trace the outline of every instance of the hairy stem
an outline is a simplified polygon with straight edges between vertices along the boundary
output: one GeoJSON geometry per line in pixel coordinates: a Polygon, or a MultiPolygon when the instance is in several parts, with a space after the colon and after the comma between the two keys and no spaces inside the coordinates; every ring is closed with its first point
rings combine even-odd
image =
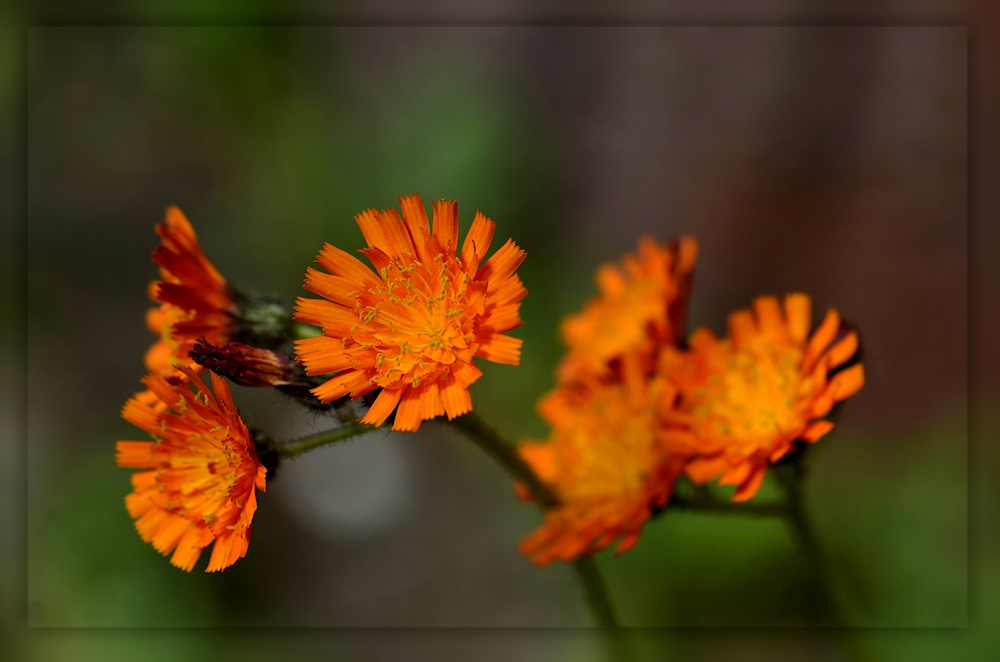
{"type": "Polygon", "coordinates": [[[322,446],[339,442],[380,428],[361,423],[355,421],[334,429],[315,435],[277,445],[274,449],[281,458],[291,458],[306,452],[322,446]]]}

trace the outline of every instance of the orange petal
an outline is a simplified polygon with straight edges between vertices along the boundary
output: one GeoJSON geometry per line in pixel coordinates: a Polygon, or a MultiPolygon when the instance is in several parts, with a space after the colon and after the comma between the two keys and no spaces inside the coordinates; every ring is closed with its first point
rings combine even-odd
{"type": "Polygon", "coordinates": [[[492,283],[501,281],[513,274],[525,258],[526,254],[511,239],[509,240],[480,268],[476,275],[476,280],[486,280],[492,283]]]}
{"type": "Polygon", "coordinates": [[[640,538],[641,530],[635,530],[622,535],[621,539],[615,551],[615,555],[619,555],[631,549],[636,545],[640,538]]]}
{"type": "Polygon", "coordinates": [[[708,350],[718,344],[718,340],[714,333],[706,327],[700,327],[692,333],[689,339],[689,344],[692,349],[700,352],[708,350]]]}
{"type": "Polygon", "coordinates": [[[800,345],[806,341],[811,323],[811,300],[808,295],[801,293],[792,293],[785,296],[784,302],[785,312],[789,334],[796,343],[800,345]]]}
{"type": "Polygon", "coordinates": [[[780,337],[785,335],[785,326],[780,306],[777,297],[771,296],[763,296],[756,298],[753,302],[753,310],[756,316],[757,324],[761,332],[768,335],[780,337]]]}
{"type": "Polygon", "coordinates": [[[703,484],[715,478],[724,472],[729,469],[729,464],[722,455],[714,457],[709,457],[697,458],[688,463],[685,470],[690,479],[698,484],[703,484]]]}
{"type": "Polygon", "coordinates": [[[766,468],[765,466],[759,466],[751,474],[737,489],[733,497],[733,502],[743,502],[752,499],[758,491],[763,481],[766,468]]]}
{"type": "Polygon", "coordinates": [[[382,425],[399,403],[406,386],[400,388],[390,389],[383,388],[365,416],[358,421],[365,424],[377,426],[382,425]]]}
{"type": "Polygon", "coordinates": [[[815,366],[818,359],[825,351],[838,332],[840,325],[840,317],[836,310],[830,309],[821,323],[810,339],[806,347],[803,358],[802,369],[803,375],[811,372],[815,366]]]}
{"type": "Polygon", "coordinates": [[[390,256],[416,255],[415,248],[407,228],[394,206],[379,213],[378,219],[382,228],[382,235],[386,245],[380,248],[390,256]]]}
{"type": "Polygon", "coordinates": [[[517,448],[519,454],[531,467],[539,478],[544,482],[551,482],[557,477],[557,470],[554,453],[551,444],[529,443],[521,443],[517,448]]]}
{"type": "Polygon", "coordinates": [[[811,443],[815,442],[828,433],[834,428],[835,423],[825,420],[818,420],[810,424],[800,436],[800,438],[811,443]]]}
{"type": "Polygon", "coordinates": [[[389,254],[389,243],[384,234],[382,225],[379,221],[378,212],[374,207],[363,211],[356,215],[354,219],[361,230],[364,237],[367,243],[370,248],[378,248],[389,254]]]}
{"type": "Polygon", "coordinates": [[[485,314],[480,319],[481,328],[491,330],[496,333],[500,333],[508,331],[521,326],[523,322],[519,315],[520,303],[515,303],[502,306],[498,306],[487,310],[485,314]]]}
{"type": "Polygon", "coordinates": [[[492,334],[481,344],[476,353],[476,356],[498,363],[510,365],[518,365],[520,361],[520,349],[523,344],[523,340],[500,334],[492,334]]]}
{"type": "Polygon", "coordinates": [[[675,272],[679,275],[685,275],[690,273],[694,270],[698,254],[698,244],[696,239],[689,235],[681,236],[677,249],[676,267],[675,272]]]}
{"type": "Polygon", "coordinates": [[[453,200],[437,200],[433,205],[433,233],[437,238],[444,252],[449,255],[456,255],[458,246],[458,217],[457,202],[453,200]]]}
{"type": "Polygon", "coordinates": [[[185,571],[190,572],[193,568],[197,561],[203,548],[200,544],[202,537],[202,533],[194,528],[190,528],[184,534],[178,543],[173,555],[170,560],[171,564],[185,571]]]}
{"type": "Polygon", "coordinates": [[[857,332],[851,331],[842,339],[830,348],[827,354],[827,366],[828,370],[835,368],[848,360],[858,352],[859,342],[857,332]]]}
{"type": "Polygon", "coordinates": [[[150,468],[156,466],[153,456],[154,442],[124,441],[116,441],[116,464],[120,467],[143,468],[150,468]]]}
{"type": "Polygon", "coordinates": [[[305,366],[308,375],[326,374],[345,370],[351,366],[350,357],[341,340],[325,336],[319,336],[295,341],[295,349],[298,359],[305,366]]]}
{"type": "Polygon", "coordinates": [[[335,303],[352,309],[356,302],[357,293],[360,284],[341,276],[334,276],[309,267],[307,270],[304,285],[305,289],[321,296],[335,303]]]}
{"type": "Polygon", "coordinates": [[[391,257],[382,248],[376,247],[359,249],[359,252],[366,256],[375,268],[377,270],[381,273],[391,264],[391,257]]]}
{"type": "Polygon", "coordinates": [[[745,309],[736,311],[730,314],[728,320],[729,333],[737,347],[743,346],[751,342],[757,334],[757,329],[751,312],[745,309]]]}
{"type": "Polygon", "coordinates": [[[207,565],[206,572],[214,572],[222,570],[234,563],[236,559],[231,559],[236,541],[239,536],[237,530],[232,530],[217,538],[214,543],[208,566],[207,565]]]}
{"type": "Polygon", "coordinates": [[[841,401],[857,393],[864,385],[865,381],[863,368],[862,364],[857,364],[836,374],[831,380],[828,389],[835,401],[841,401]]]}
{"type": "Polygon", "coordinates": [[[350,393],[353,397],[357,397],[373,390],[375,386],[370,381],[365,370],[353,370],[341,373],[330,379],[318,387],[311,389],[312,393],[324,403],[332,401],[350,393]]]}
{"type": "Polygon", "coordinates": [[[467,234],[461,250],[461,259],[464,271],[471,276],[475,274],[481,261],[487,252],[495,231],[495,223],[480,212],[477,211],[471,227],[467,234]]]}
{"type": "Polygon", "coordinates": [[[834,403],[834,400],[831,388],[828,386],[826,390],[817,397],[812,404],[808,411],[810,418],[820,418],[826,415],[831,409],[834,403]]]}
{"type": "Polygon", "coordinates": [[[401,431],[416,432],[419,428],[422,420],[421,411],[421,392],[424,387],[404,387],[398,390],[402,395],[392,428],[395,431],[401,431]]]}
{"type": "Polygon", "coordinates": [[[422,420],[429,420],[441,415],[445,414],[444,404],[441,397],[440,390],[440,385],[437,380],[423,386],[420,396],[420,412],[422,420]]]}
{"type": "Polygon", "coordinates": [[[745,482],[751,474],[753,467],[747,460],[735,466],[731,466],[722,476],[718,482],[722,485],[738,485],[745,482]]]}
{"type": "Polygon", "coordinates": [[[333,275],[340,276],[361,284],[368,282],[373,284],[379,282],[380,278],[358,259],[352,255],[326,242],[317,258],[316,262],[333,275]]]}
{"type": "Polygon", "coordinates": [[[504,280],[490,284],[487,295],[489,302],[499,306],[513,304],[522,300],[528,293],[518,276],[515,274],[504,280]]]}
{"type": "Polygon", "coordinates": [[[353,327],[358,324],[359,320],[354,310],[323,299],[311,299],[299,296],[296,303],[294,315],[294,320],[322,327],[330,336],[341,337],[348,335],[353,327]]]}
{"type": "Polygon", "coordinates": [[[398,198],[403,215],[404,222],[410,235],[416,251],[416,257],[425,264],[430,264],[431,258],[426,251],[425,238],[430,232],[430,227],[425,206],[419,194],[413,194],[398,198]]]}
{"type": "Polygon", "coordinates": [[[472,405],[471,396],[467,387],[463,387],[449,375],[441,391],[441,396],[445,410],[449,420],[453,419],[472,410],[472,405]]]}
{"type": "Polygon", "coordinates": [[[187,519],[179,515],[171,514],[153,534],[150,541],[154,548],[162,554],[166,554],[172,551],[188,529],[189,523],[187,519]]]}
{"type": "Polygon", "coordinates": [[[457,383],[463,387],[467,387],[479,379],[484,374],[473,363],[458,361],[453,366],[452,375],[457,383]]]}
{"type": "Polygon", "coordinates": [[[157,411],[150,406],[141,403],[138,399],[133,397],[126,401],[121,414],[122,418],[136,426],[152,434],[156,434],[159,431],[161,416],[157,411]]]}

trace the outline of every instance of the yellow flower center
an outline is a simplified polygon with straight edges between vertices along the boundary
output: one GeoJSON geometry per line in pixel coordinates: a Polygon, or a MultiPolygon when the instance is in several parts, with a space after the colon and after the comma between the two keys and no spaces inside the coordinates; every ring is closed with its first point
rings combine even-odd
{"type": "Polygon", "coordinates": [[[559,492],[568,501],[630,496],[643,490],[646,478],[654,461],[655,437],[654,412],[652,407],[641,407],[629,401],[623,388],[609,388],[594,397],[587,409],[579,412],[577,424],[555,433],[566,436],[557,442],[563,471],[559,480],[559,492]]]}
{"type": "Polygon", "coordinates": [[[802,360],[802,349],[796,345],[779,346],[763,335],[750,343],[729,353],[722,366],[723,370],[716,371],[687,398],[687,408],[691,415],[691,430],[699,436],[723,443],[734,453],[749,454],[758,449],[770,450],[777,442],[787,440],[788,435],[798,435],[808,420],[806,409],[815,388],[810,379],[802,379],[799,368],[802,360]]]}
{"type": "Polygon", "coordinates": [[[479,345],[473,342],[476,317],[483,312],[485,287],[470,293],[470,279],[454,256],[443,254],[436,257],[432,265],[426,265],[409,255],[393,257],[389,265],[381,269],[382,282],[359,296],[355,311],[360,321],[368,327],[368,333],[353,335],[360,348],[373,350],[376,373],[374,380],[379,386],[387,386],[402,380],[410,381],[413,387],[446,374],[456,360],[470,362],[479,345]]]}

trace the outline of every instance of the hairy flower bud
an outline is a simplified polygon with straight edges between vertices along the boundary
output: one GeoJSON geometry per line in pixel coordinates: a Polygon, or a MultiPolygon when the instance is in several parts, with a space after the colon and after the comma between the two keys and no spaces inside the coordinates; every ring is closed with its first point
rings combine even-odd
{"type": "Polygon", "coordinates": [[[278,386],[292,384],[295,364],[288,358],[274,352],[237,342],[225,342],[214,346],[203,339],[199,339],[190,351],[191,358],[197,363],[215,373],[225,376],[237,384],[249,387],[278,386]]]}

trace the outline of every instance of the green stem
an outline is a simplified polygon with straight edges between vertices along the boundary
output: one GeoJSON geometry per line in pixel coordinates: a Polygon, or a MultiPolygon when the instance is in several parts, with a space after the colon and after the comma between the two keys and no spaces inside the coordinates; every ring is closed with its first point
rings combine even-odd
{"type": "Polygon", "coordinates": [[[584,555],[573,562],[573,569],[584,591],[587,602],[595,619],[600,626],[610,628],[616,628],[620,627],[618,620],[611,602],[607,588],[592,556],[584,555]]]}
{"type": "Polygon", "coordinates": [[[774,501],[758,503],[736,503],[720,500],[706,490],[699,490],[694,496],[687,496],[676,494],[672,495],[669,504],[670,509],[690,510],[695,511],[763,517],[782,517],[787,516],[789,508],[788,504],[784,502],[774,501]]]}
{"type": "Polygon", "coordinates": [[[371,425],[359,423],[355,421],[331,430],[301,439],[277,445],[274,450],[283,458],[291,458],[319,447],[338,442],[375,430],[380,428],[371,425]]]}
{"type": "Polygon", "coordinates": [[[516,446],[501,435],[496,428],[487,423],[473,411],[450,421],[452,425],[460,430],[481,449],[495,460],[516,479],[522,482],[529,488],[538,504],[544,509],[558,505],[558,499],[548,486],[540,480],[531,467],[523,459],[518,452],[516,446]]]}
{"type": "MultiPolygon", "coordinates": [[[[559,505],[559,500],[547,485],[539,479],[532,468],[520,456],[515,445],[502,436],[496,428],[483,421],[474,411],[450,421],[479,447],[494,459],[516,479],[527,485],[540,507],[546,509],[559,505]]],[[[582,587],[588,604],[595,620],[601,627],[618,628],[619,624],[606,586],[592,557],[585,555],[576,560],[573,565],[576,576],[582,587]]],[[[628,659],[623,653],[621,640],[616,638],[616,652],[620,659],[628,659]]]]}
{"type": "Polygon", "coordinates": [[[833,587],[832,575],[830,569],[829,559],[813,527],[805,508],[804,489],[805,469],[800,461],[787,467],[786,471],[779,470],[774,472],[787,495],[786,522],[798,545],[811,564],[820,589],[830,625],[839,626],[850,626],[849,620],[844,614],[833,587]]]}

